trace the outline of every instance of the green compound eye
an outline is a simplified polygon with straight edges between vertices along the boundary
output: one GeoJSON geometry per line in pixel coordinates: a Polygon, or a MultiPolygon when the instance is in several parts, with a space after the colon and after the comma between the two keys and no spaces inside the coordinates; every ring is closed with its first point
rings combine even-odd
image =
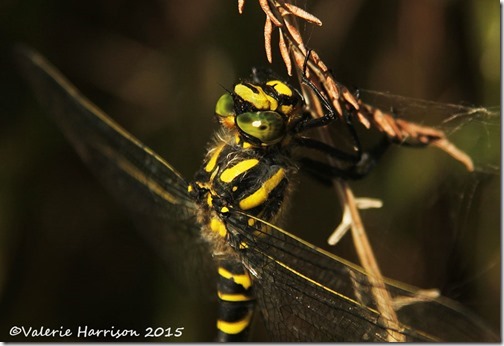
{"type": "Polygon", "coordinates": [[[221,96],[217,102],[215,109],[215,113],[220,116],[225,117],[235,116],[234,106],[234,102],[232,97],[230,93],[226,93],[221,96]]]}
{"type": "Polygon", "coordinates": [[[242,132],[266,145],[270,145],[279,142],[284,136],[286,131],[285,120],[279,113],[271,111],[263,111],[261,112],[248,112],[237,115],[236,119],[236,123],[238,127],[242,132]]]}

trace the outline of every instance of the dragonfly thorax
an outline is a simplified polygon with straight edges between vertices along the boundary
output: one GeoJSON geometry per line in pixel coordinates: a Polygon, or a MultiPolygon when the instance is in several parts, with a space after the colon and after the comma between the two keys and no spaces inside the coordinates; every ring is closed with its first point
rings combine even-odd
{"type": "Polygon", "coordinates": [[[229,216],[229,211],[237,211],[245,214],[231,213],[233,218],[242,217],[244,226],[254,222],[248,215],[272,222],[277,218],[290,187],[291,176],[297,171],[297,167],[290,157],[289,152],[278,146],[266,147],[253,147],[245,148],[241,145],[236,143],[235,137],[228,132],[216,137],[215,141],[212,145],[201,168],[196,174],[190,189],[201,207],[200,222],[205,225],[213,244],[216,235],[229,241],[230,236],[226,220],[229,216]]]}

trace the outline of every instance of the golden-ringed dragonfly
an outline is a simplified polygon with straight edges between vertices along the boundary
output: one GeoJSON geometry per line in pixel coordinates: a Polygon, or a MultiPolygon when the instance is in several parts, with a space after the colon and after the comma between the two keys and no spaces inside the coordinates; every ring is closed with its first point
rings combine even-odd
{"type": "Polygon", "coordinates": [[[178,232],[205,239],[215,260],[218,276],[219,318],[217,322],[218,340],[227,341],[245,340],[257,304],[272,339],[284,341],[389,341],[392,334],[400,341],[489,341],[498,339],[478,318],[453,301],[413,287],[386,281],[386,288],[392,297],[399,322],[392,327],[376,307],[366,273],[360,267],[335,256],[277,227],[275,223],[290,187],[292,176],[297,170],[312,167],[314,175],[322,179],[334,176],[354,178],[366,173],[374,156],[379,156],[387,145],[380,143],[373,155],[350,155],[301,135],[307,129],[332,123],[330,115],[323,120],[314,120],[306,115],[303,100],[298,91],[282,80],[256,72],[251,78],[238,83],[217,101],[216,116],[222,126],[211,145],[201,169],[196,173],[194,181],[189,183],[169,164],[116,123],[87,99],[56,69],[39,54],[27,48],[19,48],[18,58],[25,77],[82,159],[114,195],[127,206],[132,213],[158,217],[178,226],[178,232]],[[343,167],[326,167],[308,158],[298,160],[291,151],[297,146],[304,146],[332,156],[349,164],[343,167]]]}

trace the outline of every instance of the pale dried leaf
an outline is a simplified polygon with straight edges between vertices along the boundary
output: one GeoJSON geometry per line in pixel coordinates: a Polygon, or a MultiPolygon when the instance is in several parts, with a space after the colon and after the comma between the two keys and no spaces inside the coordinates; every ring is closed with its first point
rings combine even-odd
{"type": "Polygon", "coordinates": [[[239,14],[242,14],[243,12],[244,7],[245,3],[245,0],[238,0],[238,8],[239,14]]]}
{"type": "Polygon", "coordinates": [[[313,62],[313,64],[314,62],[317,66],[320,60],[321,60],[319,55],[318,54],[315,50],[311,50],[310,53],[310,58],[313,62]]]}
{"type": "MultiPolygon", "coordinates": [[[[295,63],[297,67],[300,71],[302,71],[304,66],[303,67],[305,60],[305,55],[302,54],[299,50],[300,49],[293,49],[292,51],[294,58],[295,63]]],[[[308,78],[309,71],[308,69],[306,75],[308,78]]]]}
{"type": "Polygon", "coordinates": [[[290,77],[292,74],[292,64],[289,52],[286,44],[285,41],[283,33],[281,29],[279,29],[279,47],[281,55],[282,58],[286,66],[288,74],[290,77]]]}
{"type": "Polygon", "coordinates": [[[341,117],[343,113],[342,112],[341,106],[339,101],[336,99],[331,98],[332,104],[337,113],[338,113],[341,117]]]}
{"type": "Polygon", "coordinates": [[[342,116],[343,114],[341,106],[339,100],[340,93],[338,87],[334,81],[330,76],[327,76],[324,81],[323,84],[327,94],[331,100],[334,108],[339,115],[342,116]]]}
{"type": "Polygon", "coordinates": [[[409,122],[402,119],[394,119],[395,124],[397,125],[403,135],[407,136],[409,143],[418,143],[426,145],[434,141],[440,139],[445,138],[445,134],[438,130],[434,129],[430,127],[421,126],[421,125],[409,122]]]}
{"type": "Polygon", "coordinates": [[[322,21],[315,16],[308,12],[296,6],[289,3],[285,3],[284,5],[292,14],[309,22],[315,24],[319,26],[322,26],[322,21]]]}
{"type": "Polygon", "coordinates": [[[460,162],[465,165],[466,169],[470,172],[474,171],[474,165],[472,160],[470,156],[469,156],[458,148],[452,143],[445,138],[438,140],[431,143],[432,145],[437,147],[444,151],[454,158],[460,162]]]}
{"type": "Polygon", "coordinates": [[[377,109],[372,109],[371,111],[373,118],[373,119],[377,126],[379,130],[380,130],[386,133],[389,137],[394,138],[395,138],[401,141],[403,138],[401,131],[395,131],[388,120],[385,115],[381,110],[377,109]]]}
{"type": "Polygon", "coordinates": [[[264,29],[264,38],[265,48],[267,59],[269,63],[272,63],[272,50],[271,46],[272,30],[273,30],[272,23],[269,17],[267,15],[266,18],[264,29]]]}
{"type": "Polygon", "coordinates": [[[360,109],[359,108],[359,105],[357,100],[356,100],[354,96],[346,87],[342,86],[340,87],[342,96],[345,100],[348,103],[356,110],[360,109]]]}
{"type": "Polygon", "coordinates": [[[361,111],[357,112],[357,116],[359,121],[362,125],[366,127],[366,129],[370,129],[371,125],[369,121],[364,115],[361,111]]]}
{"type": "Polygon", "coordinates": [[[303,40],[301,35],[295,26],[290,23],[287,19],[284,19],[285,26],[291,37],[297,45],[301,52],[305,55],[307,54],[306,49],[304,46],[303,40]]]}
{"type": "Polygon", "coordinates": [[[315,50],[311,50],[310,55],[311,60],[313,61],[315,65],[317,65],[321,72],[326,73],[328,70],[327,66],[326,66],[320,58],[318,54],[315,50]]]}
{"type": "Polygon", "coordinates": [[[270,19],[274,25],[278,27],[282,26],[282,23],[278,20],[270,9],[268,0],[259,0],[259,2],[260,6],[265,13],[270,19]]]}
{"type": "Polygon", "coordinates": [[[388,113],[382,113],[384,118],[388,125],[392,130],[395,134],[398,139],[403,140],[404,140],[405,134],[402,130],[397,122],[397,119],[392,115],[388,113]]]}
{"type": "Polygon", "coordinates": [[[395,119],[395,121],[399,127],[409,133],[414,137],[424,136],[428,138],[444,138],[445,134],[441,131],[433,128],[409,122],[403,119],[395,119]]]}

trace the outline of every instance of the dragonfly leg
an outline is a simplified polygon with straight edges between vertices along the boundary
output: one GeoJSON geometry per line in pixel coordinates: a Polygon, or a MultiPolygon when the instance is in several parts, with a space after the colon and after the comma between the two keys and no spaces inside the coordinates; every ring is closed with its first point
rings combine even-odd
{"type": "Polygon", "coordinates": [[[370,150],[362,154],[360,159],[358,162],[352,163],[352,161],[342,157],[337,157],[336,153],[330,152],[327,148],[335,149],[327,145],[320,142],[319,143],[324,145],[316,149],[326,153],[331,156],[339,160],[343,164],[347,165],[344,167],[336,166],[323,162],[305,157],[300,158],[299,161],[304,171],[308,173],[313,177],[323,183],[330,184],[333,178],[341,178],[347,180],[355,180],[360,179],[367,175],[384,153],[390,145],[390,141],[385,137],[377,145],[370,150]]]}

